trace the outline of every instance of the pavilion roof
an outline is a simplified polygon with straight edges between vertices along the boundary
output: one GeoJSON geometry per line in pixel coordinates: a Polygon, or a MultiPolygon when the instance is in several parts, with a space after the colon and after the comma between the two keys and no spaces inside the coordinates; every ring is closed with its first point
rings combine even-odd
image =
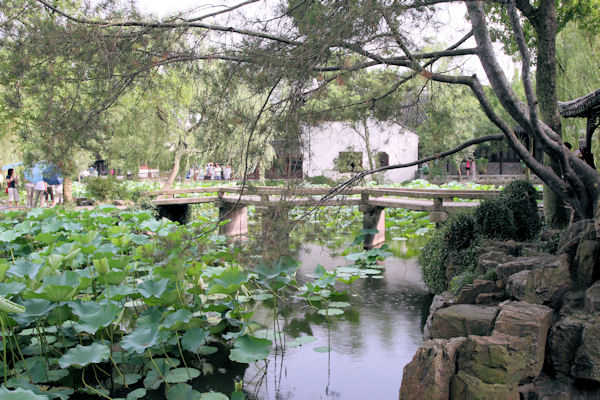
{"type": "Polygon", "coordinates": [[[567,118],[573,118],[571,117],[582,118],[589,117],[595,115],[600,115],[600,88],[590,93],[581,97],[565,102],[559,102],[559,110],[562,117],[567,118]]]}

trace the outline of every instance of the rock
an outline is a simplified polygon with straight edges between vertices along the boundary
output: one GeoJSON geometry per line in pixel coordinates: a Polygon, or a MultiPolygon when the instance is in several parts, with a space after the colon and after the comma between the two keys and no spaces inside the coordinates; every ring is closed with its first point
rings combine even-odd
{"type": "Polygon", "coordinates": [[[497,277],[501,282],[507,283],[509,277],[514,274],[521,271],[526,270],[532,270],[541,265],[545,263],[550,259],[554,258],[554,256],[544,255],[545,256],[525,257],[520,257],[508,262],[500,264],[496,269],[497,277]]]}
{"type": "Polygon", "coordinates": [[[503,292],[483,293],[479,294],[475,300],[475,304],[496,304],[502,301],[506,300],[506,296],[505,292],[501,291],[503,292]]]}
{"type": "Polygon", "coordinates": [[[570,374],[574,358],[577,350],[581,344],[583,330],[585,326],[585,321],[569,316],[565,316],[553,325],[549,332],[548,339],[547,363],[556,371],[566,375],[570,374]]]}
{"type": "Polygon", "coordinates": [[[600,280],[587,289],[585,293],[584,304],[585,311],[591,314],[600,312],[600,280]]]}
{"type": "Polygon", "coordinates": [[[424,327],[423,335],[425,340],[432,339],[431,332],[432,321],[434,313],[438,310],[449,306],[454,304],[455,300],[450,292],[447,291],[435,296],[434,297],[431,304],[429,309],[429,313],[424,327]]]}
{"type": "Polygon", "coordinates": [[[575,386],[570,378],[563,376],[551,377],[543,375],[535,381],[519,387],[519,392],[522,400],[581,400],[600,399],[600,388],[596,387],[589,387],[575,386]]]}
{"type": "Polygon", "coordinates": [[[516,386],[512,386],[500,384],[488,384],[475,377],[468,374],[460,370],[452,379],[451,384],[451,400],[519,400],[519,394],[516,386]]]}
{"type": "MultiPolygon", "coordinates": [[[[590,224],[593,228],[593,220],[587,219],[575,222],[569,225],[565,230],[561,236],[557,249],[557,254],[567,254],[569,258],[570,263],[576,253],[582,234],[590,224]]],[[[587,233],[590,234],[591,232],[587,233]]]]}
{"type": "Polygon", "coordinates": [[[488,384],[503,384],[515,386],[522,380],[530,375],[529,345],[525,339],[503,334],[498,334],[491,336],[469,336],[460,347],[457,362],[458,370],[475,377],[488,384]]]}
{"type": "Polygon", "coordinates": [[[465,284],[460,290],[457,296],[456,303],[459,304],[474,304],[477,296],[483,293],[487,293],[492,292],[496,290],[496,285],[494,281],[477,279],[471,284],[465,284]]]}
{"type": "Polygon", "coordinates": [[[495,250],[491,250],[493,251],[488,251],[482,254],[478,257],[478,274],[483,275],[490,271],[492,271],[496,269],[498,265],[511,261],[515,259],[515,257],[511,255],[501,251],[495,250]]]}
{"type": "Polygon", "coordinates": [[[572,374],[575,378],[595,381],[600,383],[600,323],[597,323],[586,326],[583,331],[581,345],[577,351],[573,363],[572,370],[572,374]]]}
{"type": "Polygon", "coordinates": [[[400,391],[400,400],[447,400],[449,396],[451,378],[455,374],[457,350],[465,338],[454,338],[449,340],[437,339],[426,341],[419,348],[410,363],[405,366],[400,391]]]}
{"type": "MultiPolygon", "coordinates": [[[[600,274],[600,241],[587,239],[580,241],[573,261],[573,265],[575,269],[575,278],[577,286],[584,288],[588,287],[600,274]]],[[[587,229],[583,235],[586,235],[587,229]]]]}
{"type": "Polygon", "coordinates": [[[551,308],[541,305],[531,304],[524,302],[508,302],[500,305],[500,311],[496,319],[492,335],[502,334],[511,335],[526,340],[529,346],[529,353],[527,356],[529,363],[529,370],[526,376],[531,377],[536,377],[540,372],[543,366],[547,336],[552,321],[553,311],[551,308]]]}
{"type": "Polygon", "coordinates": [[[563,297],[563,305],[561,308],[561,313],[569,314],[583,309],[584,308],[586,292],[582,290],[577,291],[571,291],[566,293],[563,297]]]}
{"type": "Polygon", "coordinates": [[[117,206],[124,206],[125,204],[126,203],[122,200],[114,200],[112,203],[112,205],[117,206]]]}
{"type": "Polygon", "coordinates": [[[530,303],[543,304],[553,307],[560,305],[563,295],[573,287],[573,282],[569,270],[568,258],[566,254],[563,255],[554,257],[545,257],[539,260],[543,263],[530,271],[522,271],[512,275],[508,278],[507,285],[507,291],[510,296],[518,300],[526,301],[530,303]]]}
{"type": "Polygon", "coordinates": [[[431,334],[433,338],[449,339],[455,337],[465,337],[469,335],[488,335],[491,330],[492,325],[497,313],[497,307],[478,305],[459,304],[438,310],[432,316],[431,334]]]}
{"type": "Polygon", "coordinates": [[[521,250],[522,246],[527,243],[517,242],[512,240],[500,241],[493,242],[488,246],[482,247],[479,254],[483,254],[487,252],[494,251],[505,253],[507,255],[514,256],[516,257],[521,255],[521,250]]]}

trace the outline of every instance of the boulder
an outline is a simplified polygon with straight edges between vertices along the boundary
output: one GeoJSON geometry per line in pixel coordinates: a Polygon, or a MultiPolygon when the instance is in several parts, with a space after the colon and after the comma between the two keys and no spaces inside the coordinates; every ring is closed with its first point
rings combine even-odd
{"type": "Polygon", "coordinates": [[[475,304],[497,304],[502,301],[506,300],[506,295],[504,291],[500,292],[486,293],[483,293],[479,294],[475,300],[475,304]]]}
{"type": "Polygon", "coordinates": [[[425,340],[432,339],[431,332],[432,321],[434,313],[438,310],[449,306],[454,304],[455,300],[450,292],[447,291],[435,296],[434,297],[431,304],[429,309],[429,313],[424,327],[423,334],[425,340]]]}
{"type": "Polygon", "coordinates": [[[585,387],[581,385],[574,385],[572,380],[565,376],[550,377],[543,374],[539,379],[519,387],[521,399],[526,400],[581,400],[600,399],[600,388],[596,387],[585,387]]]}
{"type": "Polygon", "coordinates": [[[553,311],[551,308],[541,305],[531,304],[524,302],[507,302],[500,305],[500,311],[496,319],[492,335],[496,335],[500,334],[511,335],[525,340],[529,347],[529,351],[526,355],[529,362],[529,368],[526,376],[531,377],[536,377],[540,372],[543,366],[547,336],[552,321],[553,311]]]}
{"type": "Polygon", "coordinates": [[[510,276],[507,281],[507,291],[510,296],[518,300],[526,301],[530,303],[545,304],[554,307],[561,303],[563,295],[573,287],[573,282],[570,275],[567,255],[540,258],[541,264],[531,270],[527,270],[519,272],[510,276]]]}
{"type": "Polygon", "coordinates": [[[575,355],[572,368],[572,375],[576,378],[600,382],[600,323],[596,323],[587,326],[583,329],[581,346],[580,346],[575,355]]]}
{"type": "Polygon", "coordinates": [[[495,250],[491,250],[481,254],[478,258],[478,272],[481,276],[488,272],[496,269],[498,265],[511,261],[515,259],[515,257],[502,251],[495,250]]]}
{"type": "Polygon", "coordinates": [[[567,314],[571,314],[579,311],[584,308],[586,292],[582,290],[572,291],[566,293],[563,297],[563,304],[561,308],[561,313],[567,314]]]}
{"type": "Polygon", "coordinates": [[[469,335],[488,335],[491,330],[492,325],[497,313],[497,307],[478,305],[459,304],[438,310],[433,314],[431,328],[431,334],[433,338],[449,339],[455,337],[465,337],[469,335]]]}
{"type": "Polygon", "coordinates": [[[573,266],[575,269],[575,277],[576,283],[579,287],[584,288],[588,287],[600,274],[600,241],[586,239],[580,241],[573,261],[573,266]]]}
{"type": "Polygon", "coordinates": [[[519,393],[517,387],[503,384],[489,384],[484,382],[477,378],[460,370],[452,379],[451,384],[451,400],[519,400],[519,393]]]}
{"type": "Polygon", "coordinates": [[[548,255],[541,255],[543,256],[525,257],[521,257],[501,264],[496,268],[497,278],[506,284],[509,277],[514,274],[521,271],[526,270],[532,270],[545,263],[550,259],[555,257],[548,255]]]}
{"type": "Polygon", "coordinates": [[[583,320],[570,316],[564,316],[551,327],[548,337],[548,349],[546,357],[547,362],[555,371],[566,375],[570,374],[574,358],[577,350],[581,344],[583,330],[586,324],[583,320]]]}
{"type": "Polygon", "coordinates": [[[587,289],[585,293],[584,306],[585,311],[591,314],[600,312],[600,280],[587,289]]]}
{"type": "Polygon", "coordinates": [[[494,281],[477,279],[471,284],[465,284],[460,290],[457,296],[456,303],[459,304],[474,304],[478,296],[483,293],[488,293],[496,291],[496,285],[494,281]]]}
{"type": "Polygon", "coordinates": [[[503,334],[498,334],[491,336],[470,336],[461,344],[457,361],[458,370],[475,377],[488,384],[503,384],[515,386],[522,380],[530,375],[530,347],[525,339],[503,334]]]}
{"type": "Polygon", "coordinates": [[[448,340],[438,339],[430,340],[423,343],[417,351],[410,363],[405,366],[400,391],[400,400],[448,400],[450,393],[450,382],[452,377],[456,371],[456,362],[457,350],[465,338],[454,338],[448,340]]]}

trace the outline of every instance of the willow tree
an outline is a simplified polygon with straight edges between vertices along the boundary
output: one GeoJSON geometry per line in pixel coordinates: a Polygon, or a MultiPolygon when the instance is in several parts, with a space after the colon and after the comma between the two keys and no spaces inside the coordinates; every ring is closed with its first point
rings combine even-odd
{"type": "MultiPolygon", "coordinates": [[[[424,51],[423,25],[436,19],[436,6],[453,0],[405,0],[390,2],[375,0],[338,1],[334,0],[273,3],[268,12],[245,18],[241,12],[256,1],[250,0],[204,15],[191,17],[181,16],[162,21],[104,15],[100,18],[88,17],[82,12],[62,10],[44,0],[37,0],[36,5],[56,13],[56,19],[88,29],[103,31],[118,28],[129,36],[142,38],[152,32],[185,31],[212,40],[211,55],[203,45],[180,53],[172,47],[163,51],[161,62],[171,62],[219,58],[241,65],[254,65],[252,77],[270,87],[268,93],[285,99],[292,119],[309,95],[315,92],[314,79],[324,72],[332,72],[339,76],[345,76],[359,70],[376,67],[396,73],[396,79],[389,83],[389,91],[393,92],[418,75],[434,81],[468,87],[486,115],[500,130],[509,144],[527,165],[547,185],[546,193],[570,204],[579,218],[591,218],[597,213],[600,175],[568,151],[562,142],[556,83],[556,36],[561,26],[568,20],[579,19],[591,28],[597,27],[598,0],[586,0],[577,2],[510,0],[505,2],[489,1],[466,1],[471,30],[446,48],[436,51],[424,51]],[[521,58],[523,84],[527,98],[521,99],[515,94],[499,62],[500,51],[494,47],[493,38],[497,38],[498,27],[502,28],[521,58]],[[493,91],[487,93],[478,75],[447,74],[438,71],[433,67],[440,59],[462,57],[466,55],[477,56],[493,91]],[[516,134],[512,120],[525,131],[525,140],[535,139],[543,148],[552,165],[546,165],[537,161],[516,134]],[[503,118],[491,105],[490,93],[512,119],[503,118]],[[223,16],[236,12],[236,17],[222,24],[223,16]],[[536,66],[535,75],[532,69],[532,55],[536,66]]],[[[547,199],[545,207],[550,224],[560,224],[564,219],[551,199],[547,199]]],[[[440,22],[449,30],[457,22],[453,20],[440,22]]],[[[337,79],[332,77],[320,83],[321,88],[337,79]]],[[[364,102],[374,101],[367,97],[364,102]]]]}

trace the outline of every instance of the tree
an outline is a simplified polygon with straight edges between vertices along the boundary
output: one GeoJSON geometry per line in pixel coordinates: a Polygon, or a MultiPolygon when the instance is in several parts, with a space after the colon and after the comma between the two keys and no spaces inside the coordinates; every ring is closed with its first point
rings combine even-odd
{"type": "MultiPolygon", "coordinates": [[[[331,0],[316,2],[294,1],[273,8],[276,15],[264,20],[232,20],[236,25],[219,25],[217,18],[253,2],[249,1],[202,16],[163,21],[145,21],[141,19],[112,19],[110,15],[102,20],[86,17],[80,12],[68,13],[42,0],[36,3],[56,13],[64,21],[69,21],[87,29],[112,29],[117,26],[131,35],[142,37],[154,31],[194,31],[198,36],[206,34],[214,44],[209,55],[205,47],[197,47],[184,53],[172,51],[165,55],[163,62],[217,58],[248,65],[245,69],[254,71],[249,76],[272,87],[270,93],[276,92],[293,119],[307,95],[313,92],[312,79],[325,72],[333,72],[341,77],[362,69],[375,67],[398,72],[398,79],[389,86],[392,92],[417,75],[434,81],[468,87],[489,119],[501,130],[509,144],[534,173],[542,179],[549,189],[560,199],[570,204],[579,218],[591,218],[598,212],[599,174],[568,151],[561,138],[561,125],[558,111],[556,81],[556,37],[560,26],[567,20],[581,17],[585,10],[597,10],[598,0],[585,0],[575,4],[541,0],[535,4],[522,0],[501,3],[465,2],[472,30],[447,48],[437,51],[423,51],[422,39],[409,35],[423,30],[410,29],[421,23],[434,20],[436,4],[452,2],[448,0],[406,0],[401,2],[385,3],[374,0],[342,2],[331,0]],[[495,111],[480,79],[473,75],[459,75],[435,72],[433,66],[440,58],[465,56],[476,55],[481,62],[495,98],[506,112],[525,132],[527,142],[532,138],[537,140],[553,163],[553,168],[538,162],[515,133],[513,125],[495,111]],[[500,14],[522,61],[522,78],[527,101],[521,100],[514,92],[499,64],[489,25],[496,9],[500,14]],[[536,62],[535,87],[532,81],[532,56],[528,46],[528,38],[534,37],[536,62]],[[470,48],[467,40],[475,38],[475,46],[470,48]]],[[[553,215],[554,207],[547,201],[550,223],[561,223],[560,215],[553,215]]],[[[585,20],[589,26],[595,26],[596,20],[593,15],[585,20]]],[[[330,84],[334,78],[323,81],[320,87],[330,84]]]]}

